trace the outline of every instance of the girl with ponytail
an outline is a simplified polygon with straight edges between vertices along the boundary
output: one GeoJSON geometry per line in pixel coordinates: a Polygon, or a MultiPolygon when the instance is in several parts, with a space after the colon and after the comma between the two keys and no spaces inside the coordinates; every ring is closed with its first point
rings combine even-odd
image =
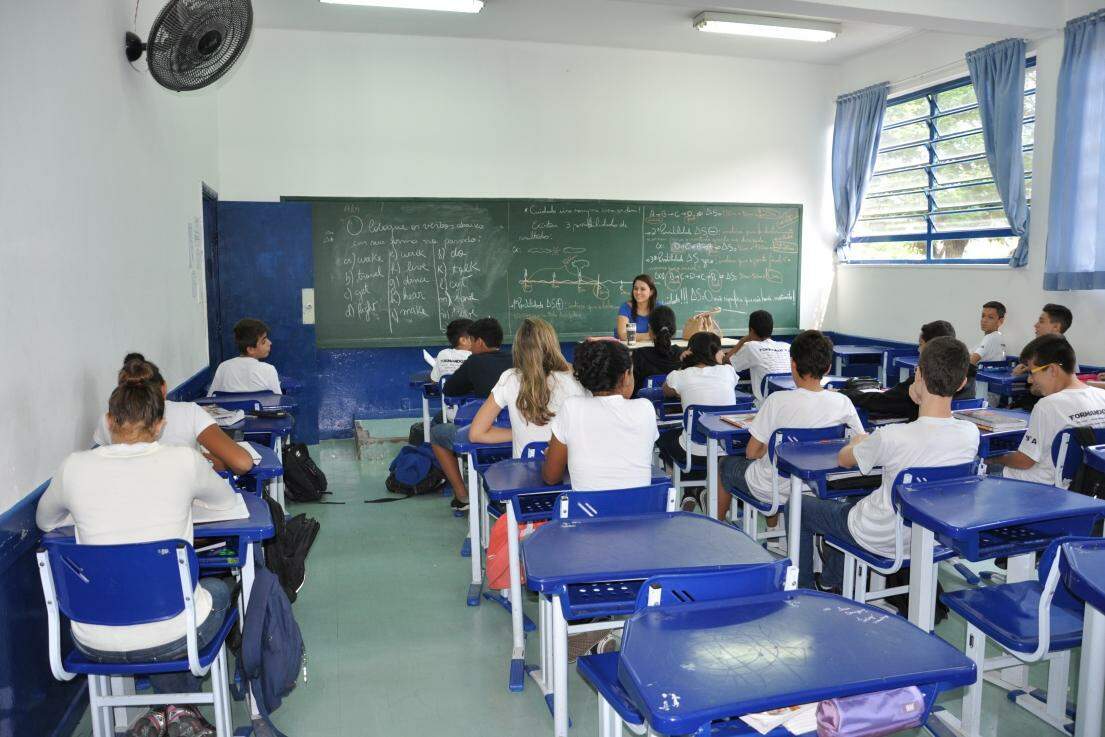
{"type": "Polygon", "coordinates": [[[517,330],[512,348],[513,368],[504,372],[472,422],[468,436],[475,442],[490,443],[512,441],[514,457],[519,457],[523,448],[530,442],[548,441],[550,434],[549,423],[567,398],[584,394],[584,390],[573,376],[560,348],[556,332],[550,324],[538,318],[525,318],[517,330]],[[511,429],[493,427],[494,420],[503,408],[508,408],[511,421],[511,429]]]}
{"type": "MultiPolygon", "coordinates": [[[[118,374],[119,385],[126,383],[147,383],[162,397],[164,408],[164,424],[159,439],[163,445],[184,446],[203,452],[219,471],[229,469],[238,475],[252,470],[253,464],[250,454],[230,438],[203,408],[193,402],[177,402],[164,399],[167,392],[167,385],[158,367],[139,353],[130,353],[125,357],[123,365],[118,374]]],[[[109,426],[109,415],[101,417],[93,436],[93,443],[102,446],[110,445],[113,441],[109,426]]]]}
{"type": "Polygon", "coordinates": [[[632,356],[634,375],[634,392],[639,391],[649,376],[663,375],[680,368],[680,349],[672,345],[672,340],[676,330],[676,319],[674,311],[669,306],[658,306],[649,314],[649,328],[653,338],[653,345],[638,348],[632,351],[632,356]]]}

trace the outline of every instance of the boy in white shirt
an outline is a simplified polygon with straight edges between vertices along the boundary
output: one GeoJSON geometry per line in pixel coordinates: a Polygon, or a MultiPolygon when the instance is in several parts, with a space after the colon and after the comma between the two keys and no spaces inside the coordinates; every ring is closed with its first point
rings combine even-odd
{"type": "MultiPolygon", "coordinates": [[[[1055,335],[1064,336],[1073,323],[1073,312],[1064,305],[1049,303],[1043,306],[1033,329],[1036,337],[1047,335],[1055,335]]],[[[1029,371],[1022,356],[1019,363],[1013,368],[1012,373],[1018,376],[1029,371]]],[[[1080,373],[1079,366],[1075,363],[1073,374],[1080,373]]],[[[1032,396],[1040,396],[1034,392],[1032,396]]],[[[1030,404],[1034,404],[1034,398],[1030,404]]]]}
{"type": "Polygon", "coordinates": [[[789,372],[791,363],[789,347],[786,343],[773,340],[773,316],[765,310],[758,310],[750,313],[748,332],[736,345],[724,353],[724,360],[731,363],[736,372],[749,370],[752,386],[752,392],[758,405],[764,401],[761,386],[764,376],[769,374],[789,372]]]}
{"type": "Polygon", "coordinates": [[[981,362],[993,362],[1004,361],[1006,354],[1006,345],[1000,329],[1003,324],[1007,308],[999,301],[989,301],[983,305],[980,321],[980,327],[984,334],[980,342],[972,352],[970,357],[971,363],[976,365],[981,362]]]}
{"type": "MultiPolygon", "coordinates": [[[[962,342],[950,337],[939,337],[928,342],[921,354],[910,393],[919,407],[919,418],[912,423],[885,425],[870,435],[856,436],[839,452],[838,461],[845,468],[858,467],[864,475],[881,466],[883,473],[881,486],[869,495],[858,500],[823,499],[807,495],[803,500],[799,564],[799,587],[840,591],[843,575],[843,554],[827,545],[823,549],[823,569],[820,582],[816,582],[813,572],[813,543],[815,535],[830,534],[883,556],[893,557],[898,516],[892,500],[892,488],[898,473],[910,467],[939,467],[970,463],[978,453],[979,429],[972,423],[954,418],[951,412],[952,397],[965,383],[970,362],[968,350],[962,342]]],[[[909,545],[909,530],[906,526],[903,541],[906,551],[909,545]]]]}
{"type": "Polygon", "coordinates": [[[467,332],[473,321],[468,319],[457,319],[450,322],[446,328],[446,334],[450,347],[441,350],[437,355],[430,374],[431,381],[438,382],[443,377],[452,374],[471,354],[471,339],[467,332]]]}
{"type": "Polygon", "coordinates": [[[251,318],[243,318],[234,327],[235,342],[240,352],[239,356],[223,361],[217,368],[209,389],[209,397],[217,392],[271,392],[275,394],[282,394],[277,368],[262,361],[270,355],[272,344],[269,338],[269,327],[261,321],[251,318]]]}
{"type": "MultiPolygon", "coordinates": [[[[828,372],[833,360],[833,346],[831,341],[819,331],[807,330],[796,336],[790,347],[790,367],[796,386],[793,391],[776,391],[765,399],[749,429],[751,437],[743,456],[724,456],[720,462],[718,494],[720,519],[726,519],[731,503],[730,489],[738,489],[766,503],[773,502],[773,482],[777,472],[768,457],[768,446],[776,430],[824,428],[845,425],[857,436],[866,432],[851,400],[842,394],[824,390],[820,379],[828,372]]],[[[780,480],[779,486],[789,489],[786,480],[780,480]]]]}
{"type": "Polygon", "coordinates": [[[1089,386],[1075,376],[1076,356],[1068,341],[1060,335],[1048,334],[1036,338],[1023,348],[1019,359],[1027,365],[1029,382],[1034,392],[1042,397],[1033,407],[1026,432],[1017,451],[991,459],[988,464],[1004,466],[1003,475],[1008,478],[1058,485],[1065,489],[1066,484],[1058,484],[1051,452],[1055,437],[1065,429],[1073,427],[1105,427],[1105,390],[1089,386]]]}

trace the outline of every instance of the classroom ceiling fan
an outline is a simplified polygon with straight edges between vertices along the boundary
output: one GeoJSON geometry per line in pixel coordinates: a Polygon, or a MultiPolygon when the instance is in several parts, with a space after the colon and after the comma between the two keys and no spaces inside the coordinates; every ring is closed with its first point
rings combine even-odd
{"type": "Polygon", "coordinates": [[[170,0],[160,12],[150,28],[147,44],[134,32],[125,33],[125,48],[127,59],[133,63],[146,51],[150,73],[160,85],[174,91],[193,91],[213,83],[226,73],[243,51],[250,35],[253,18],[251,0],[170,0]]]}

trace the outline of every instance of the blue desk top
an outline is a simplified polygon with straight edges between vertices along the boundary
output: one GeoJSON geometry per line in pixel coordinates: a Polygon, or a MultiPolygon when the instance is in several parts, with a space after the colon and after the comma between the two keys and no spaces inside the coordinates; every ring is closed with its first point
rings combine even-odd
{"type": "Polygon", "coordinates": [[[992,385],[1008,388],[1021,384],[1027,387],[1027,374],[1014,375],[1011,370],[985,369],[980,369],[976,375],[976,379],[986,382],[988,386],[992,385]]]}
{"type": "MultiPolygon", "coordinates": [[[[796,388],[796,384],[792,376],[779,376],[768,379],[770,386],[777,390],[792,390],[796,388]]],[[[847,377],[831,375],[822,376],[821,386],[826,387],[838,388],[844,386],[848,381],[847,377]]]]}
{"type": "Polygon", "coordinates": [[[892,350],[889,346],[875,345],[838,345],[834,347],[834,354],[841,356],[880,356],[888,350],[892,350]]]}
{"type": "MultiPolygon", "coordinates": [[[[489,498],[496,501],[507,501],[519,494],[566,491],[571,488],[570,475],[565,471],[562,483],[554,485],[545,484],[541,477],[542,459],[510,459],[494,463],[484,471],[483,476],[485,487],[489,498]]],[[[653,468],[652,484],[670,480],[662,469],[653,468]]]]}
{"type": "Polygon", "coordinates": [[[721,419],[724,414],[744,414],[738,411],[736,412],[727,412],[720,414],[701,414],[696,417],[696,422],[706,436],[721,440],[732,440],[737,439],[746,440],[751,436],[748,428],[739,428],[721,419]]]}
{"type": "MultiPolygon", "coordinates": [[[[1105,517],[1105,501],[1042,484],[988,476],[981,478],[961,479],[917,485],[903,485],[898,489],[904,517],[934,532],[938,540],[974,560],[978,552],[978,538],[982,532],[1028,525],[1043,522],[1105,517]]],[[[1064,534],[1064,530],[1054,530],[1055,535],[1064,534]]]]}
{"type": "Polygon", "coordinates": [[[248,402],[257,402],[262,410],[284,410],[291,411],[296,409],[298,405],[295,398],[288,395],[276,394],[269,392],[249,392],[247,393],[233,393],[199,398],[192,400],[198,404],[203,405],[248,402]]]}
{"type": "Polygon", "coordinates": [[[657,575],[775,564],[775,558],[741,531],[730,525],[699,515],[679,512],[661,514],[570,520],[554,520],[540,528],[523,542],[528,588],[547,594],[559,593],[566,585],[574,583],[638,580],[657,575]]]}
{"type": "Polygon", "coordinates": [[[901,687],[934,685],[941,690],[965,685],[975,680],[975,665],[952,645],[915,627],[906,620],[869,605],[818,592],[792,591],[740,598],[642,610],[630,617],[624,628],[618,678],[655,731],[667,735],[691,734],[713,720],[821,700],[901,687]]]}
{"type": "Polygon", "coordinates": [[[847,439],[799,443],[781,443],[776,450],[776,465],[781,474],[798,477],[806,481],[811,481],[825,476],[830,473],[851,471],[856,469],[847,469],[839,466],[837,458],[839,451],[849,443],[847,439]]]}
{"type": "Polygon", "coordinates": [[[1075,595],[1098,610],[1105,613],[1105,540],[1100,539],[1063,543],[1063,557],[1060,567],[1064,583],[1075,595]]]}
{"type": "Polygon", "coordinates": [[[919,355],[914,355],[912,356],[902,356],[894,359],[894,365],[900,367],[904,367],[915,371],[919,361],[919,355]]]}
{"type": "Polygon", "coordinates": [[[1105,445],[1090,446],[1085,451],[1084,458],[1086,463],[1089,467],[1099,471],[1105,472],[1105,445]]]}

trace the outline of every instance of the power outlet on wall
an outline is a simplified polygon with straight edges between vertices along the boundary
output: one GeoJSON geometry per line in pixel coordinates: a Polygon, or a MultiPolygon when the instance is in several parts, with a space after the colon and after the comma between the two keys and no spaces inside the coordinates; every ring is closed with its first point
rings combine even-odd
{"type": "Polygon", "coordinates": [[[315,324],[315,300],[313,288],[305,288],[301,290],[302,292],[302,323],[306,325],[311,325],[315,324]]]}

